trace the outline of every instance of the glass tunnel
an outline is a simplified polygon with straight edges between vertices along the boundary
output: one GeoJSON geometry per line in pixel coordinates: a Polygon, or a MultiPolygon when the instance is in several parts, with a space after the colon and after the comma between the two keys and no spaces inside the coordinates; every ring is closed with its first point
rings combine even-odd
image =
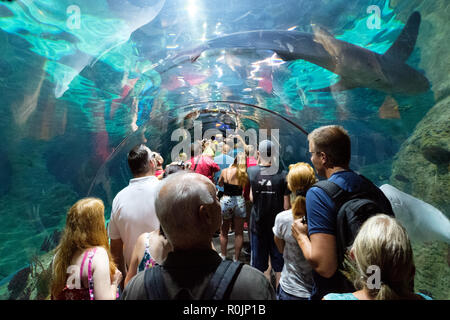
{"type": "Polygon", "coordinates": [[[334,0],[239,0],[17,0],[0,2],[0,226],[0,299],[41,299],[47,296],[48,268],[65,222],[67,211],[78,199],[88,196],[100,197],[106,205],[106,219],[110,218],[112,199],[132,178],[127,163],[127,153],[135,144],[144,143],[161,154],[167,164],[173,161],[172,152],[183,141],[201,139],[209,132],[241,132],[245,138],[254,132],[259,142],[266,136],[279,146],[279,166],[287,170],[289,165],[300,161],[309,162],[307,134],[321,125],[340,124],[350,133],[352,146],[351,168],[369,178],[377,185],[389,184],[406,193],[429,204],[408,215],[405,223],[412,241],[416,266],[415,289],[438,299],[450,299],[450,138],[450,68],[449,25],[450,3],[445,0],[358,0],[354,1],[334,0]]]}

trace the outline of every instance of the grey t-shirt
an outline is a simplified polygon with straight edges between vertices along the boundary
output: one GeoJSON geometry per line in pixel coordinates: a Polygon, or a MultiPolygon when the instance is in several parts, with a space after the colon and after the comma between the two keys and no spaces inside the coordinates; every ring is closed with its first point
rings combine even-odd
{"type": "Polygon", "coordinates": [[[291,228],[293,221],[292,210],[288,210],[280,213],[276,216],[273,232],[275,236],[285,241],[284,251],[283,252],[284,264],[280,280],[281,287],[285,292],[298,297],[308,298],[310,296],[313,284],[312,272],[312,268],[309,263],[305,258],[302,251],[297,242],[292,235],[291,228]]]}

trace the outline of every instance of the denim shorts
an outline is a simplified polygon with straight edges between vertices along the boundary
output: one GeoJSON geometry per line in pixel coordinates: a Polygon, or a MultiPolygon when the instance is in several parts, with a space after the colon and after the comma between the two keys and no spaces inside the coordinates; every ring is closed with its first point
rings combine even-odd
{"type": "Polygon", "coordinates": [[[224,195],[221,199],[220,201],[223,219],[227,220],[233,218],[233,216],[235,216],[241,218],[245,218],[246,216],[246,210],[245,201],[243,197],[241,196],[230,196],[224,195]]]}

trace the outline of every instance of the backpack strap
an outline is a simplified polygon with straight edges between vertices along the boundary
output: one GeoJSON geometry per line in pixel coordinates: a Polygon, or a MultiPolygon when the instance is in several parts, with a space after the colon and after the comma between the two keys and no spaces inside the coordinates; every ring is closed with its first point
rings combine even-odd
{"type": "MultiPolygon", "coordinates": [[[[243,266],[243,262],[233,262],[230,260],[223,260],[215,272],[202,295],[202,300],[220,300],[227,299],[231,289],[232,285],[236,279],[238,274],[243,266]]],[[[144,278],[144,283],[148,301],[149,300],[169,300],[169,296],[162,276],[161,265],[157,265],[152,268],[145,271],[144,278]]],[[[187,299],[184,293],[180,299],[187,299]]]]}
{"type": "Polygon", "coordinates": [[[168,300],[169,296],[166,287],[164,283],[164,279],[162,278],[161,265],[156,265],[149,269],[145,270],[144,279],[144,283],[148,301],[149,300],[168,300]]]}
{"type": "Polygon", "coordinates": [[[338,210],[346,200],[347,199],[352,195],[348,192],[343,189],[335,183],[327,180],[323,180],[314,184],[313,187],[317,187],[325,191],[325,192],[332,200],[335,204],[335,209],[338,210]]]}
{"type": "Polygon", "coordinates": [[[202,300],[221,300],[228,299],[229,294],[231,290],[233,284],[242,268],[243,263],[238,261],[234,262],[230,260],[223,260],[218,267],[216,271],[212,277],[209,283],[202,296],[202,300]]]}
{"type": "MultiPolygon", "coordinates": [[[[197,160],[194,167],[193,171],[195,174],[196,170],[196,169],[201,159],[200,158],[201,155],[199,155],[198,157],[197,155],[197,160]]],[[[195,161],[195,158],[194,159],[195,161]]]]}

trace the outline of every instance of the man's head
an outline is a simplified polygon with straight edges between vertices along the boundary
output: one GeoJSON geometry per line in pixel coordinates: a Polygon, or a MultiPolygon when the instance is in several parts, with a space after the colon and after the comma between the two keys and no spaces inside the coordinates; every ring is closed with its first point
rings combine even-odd
{"type": "Polygon", "coordinates": [[[273,143],[269,140],[264,140],[259,143],[258,150],[258,156],[261,163],[268,163],[272,162],[274,155],[274,153],[275,149],[273,143]]]}
{"type": "Polygon", "coordinates": [[[350,162],[351,152],[351,145],[350,138],[347,131],[343,127],[335,125],[330,125],[317,128],[308,135],[309,147],[309,151],[311,155],[311,161],[320,176],[326,176],[326,170],[337,167],[348,168],[350,162]]]}
{"type": "Polygon", "coordinates": [[[205,249],[210,248],[211,239],[215,231],[220,228],[221,220],[221,210],[220,205],[216,196],[216,190],[214,185],[209,179],[204,176],[199,174],[182,171],[173,174],[164,179],[160,186],[155,204],[156,213],[163,229],[169,241],[176,250],[205,249]]]}
{"type": "Polygon", "coordinates": [[[154,172],[156,165],[154,158],[155,154],[146,146],[142,144],[135,146],[128,154],[128,164],[131,171],[134,177],[140,177],[150,175],[154,172]]]}
{"type": "Polygon", "coordinates": [[[230,147],[228,144],[223,144],[222,149],[222,154],[226,154],[225,155],[229,153],[231,148],[230,147]]]}

